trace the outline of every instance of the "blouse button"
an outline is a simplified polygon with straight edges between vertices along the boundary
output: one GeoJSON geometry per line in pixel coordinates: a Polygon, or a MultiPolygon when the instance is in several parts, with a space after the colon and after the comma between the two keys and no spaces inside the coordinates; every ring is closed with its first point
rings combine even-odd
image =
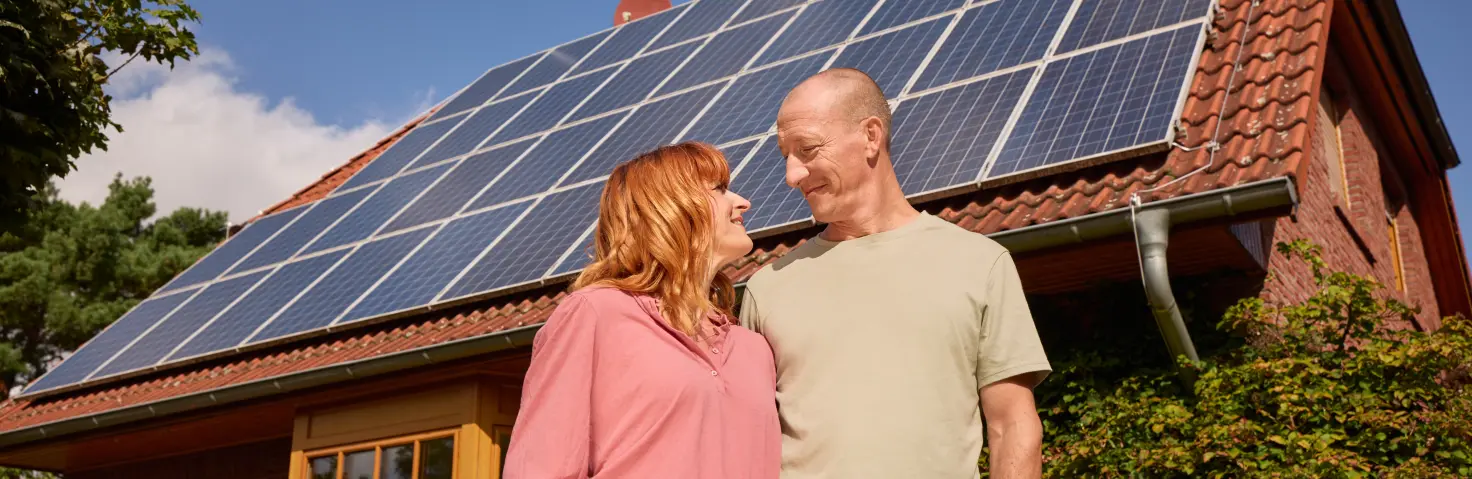
{"type": "Polygon", "coordinates": [[[713,370],[711,370],[710,373],[713,376],[717,376],[717,371],[713,370]]]}
{"type": "Polygon", "coordinates": [[[718,348],[712,348],[711,351],[714,354],[719,354],[720,352],[718,348]]]}

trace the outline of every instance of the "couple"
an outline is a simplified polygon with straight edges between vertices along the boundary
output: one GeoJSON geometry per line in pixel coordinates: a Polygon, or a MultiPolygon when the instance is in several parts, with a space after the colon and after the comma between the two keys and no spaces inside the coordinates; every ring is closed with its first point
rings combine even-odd
{"type": "Polygon", "coordinates": [[[719,270],[753,249],[740,218],[750,204],[728,188],[729,167],[718,149],[697,142],[658,148],[616,168],[604,189],[596,235],[596,256],[537,335],[505,468],[507,479],[596,478],[972,478],[979,475],[977,461],[986,435],[993,478],[1039,477],[1041,431],[1031,389],[1050,371],[1010,255],[997,242],[912,208],[901,191],[889,157],[890,111],[875,81],[856,69],[829,69],[806,80],[788,93],[777,116],[778,144],[786,160],[786,183],[801,190],[824,231],[757,273],[749,282],[736,324],[732,283],[719,270]]]}

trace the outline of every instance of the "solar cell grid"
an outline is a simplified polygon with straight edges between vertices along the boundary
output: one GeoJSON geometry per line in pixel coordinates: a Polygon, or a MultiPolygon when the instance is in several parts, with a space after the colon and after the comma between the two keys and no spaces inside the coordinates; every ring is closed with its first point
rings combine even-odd
{"type": "Polygon", "coordinates": [[[547,130],[557,125],[576,107],[615,73],[616,69],[608,69],[559,83],[543,94],[520,115],[497,134],[497,139],[506,140],[520,138],[547,130]]]}
{"type": "Polygon", "coordinates": [[[253,290],[246,294],[241,300],[219,315],[170,355],[168,361],[175,361],[196,357],[236,347],[252,334],[256,329],[349,252],[345,249],[288,263],[279,268],[253,290]]]}
{"type": "Polygon", "coordinates": [[[699,44],[690,43],[647,55],[634,60],[625,67],[607,84],[577,110],[568,120],[573,121],[636,104],[650,95],[656,87],[689,57],[699,44]]]}
{"type": "Polygon", "coordinates": [[[113,323],[60,364],[27,387],[26,392],[31,393],[62,387],[85,380],[95,369],[194,294],[196,290],[147,300],[143,302],[113,323]]]}
{"type": "Polygon", "coordinates": [[[596,47],[609,35],[610,31],[603,31],[573,42],[555,48],[548,52],[541,60],[501,93],[500,97],[507,97],[553,83],[564,76],[575,64],[596,47]]]}
{"type": "Polygon", "coordinates": [[[539,59],[541,55],[537,54],[493,68],[485,73],[478,79],[425,121],[433,121],[446,117],[480,106],[495,97],[498,92],[539,59]]]}
{"type": "Polygon", "coordinates": [[[625,24],[614,30],[613,37],[595,50],[576,67],[574,73],[587,72],[631,58],[645,49],[648,44],[678,16],[685,6],[681,5],[647,17],[625,24]]]}
{"type": "Polygon", "coordinates": [[[1209,11],[1211,0],[1083,0],[1058,49],[1058,53],[1066,53],[1080,48],[1096,45],[1205,16],[1209,11]]]}
{"type": "Polygon", "coordinates": [[[811,211],[800,192],[786,184],[786,160],[781,153],[775,136],[769,136],[758,146],[754,156],[749,159],[734,179],[730,189],[748,199],[753,207],[742,217],[748,232],[779,226],[811,217],[811,211]]]}
{"type": "Polygon", "coordinates": [[[208,321],[242,295],[267,274],[266,270],[214,283],[205,288],[108,362],[91,375],[93,379],[124,373],[152,366],[157,363],[208,321]]]}
{"type": "Polygon", "coordinates": [[[486,106],[475,112],[427,153],[423,155],[412,165],[411,169],[419,168],[468,153],[479,146],[531,101],[535,95],[524,95],[519,97],[508,99],[486,106]]]}
{"type": "Polygon", "coordinates": [[[360,186],[394,176],[408,164],[458,124],[462,119],[458,118],[441,122],[418,126],[412,130],[372,161],[340,187],[337,192],[344,192],[360,186]]]}
{"type": "Polygon", "coordinates": [[[372,241],[357,248],[350,256],[307,291],[252,338],[250,342],[260,342],[297,333],[314,330],[329,325],[364,292],[387,273],[427,237],[436,228],[426,227],[417,230],[372,241]]]}
{"type": "Polygon", "coordinates": [[[188,286],[205,282],[214,279],[227,270],[238,261],[260,246],[308,208],[299,207],[264,217],[252,223],[161,288],[158,293],[176,290],[188,286]]]}
{"type": "Polygon", "coordinates": [[[760,58],[754,65],[765,65],[837,44],[847,40],[873,8],[878,0],[824,0],[806,6],[798,16],[762,54],[760,58]]]}
{"type": "Polygon", "coordinates": [[[1022,94],[1036,69],[1025,69],[904,101],[895,112],[892,154],[894,166],[906,195],[920,194],[977,181],[1006,123],[1019,103],[1022,94]]]}
{"type": "Polygon", "coordinates": [[[638,154],[672,142],[675,138],[710,101],[719,90],[721,85],[717,84],[684,93],[641,106],[596,149],[559,184],[566,186],[609,174],[616,164],[632,159],[638,154]]]}
{"type": "Polygon", "coordinates": [[[744,2],[740,0],[698,0],[690,4],[689,11],[682,16],[651,44],[649,48],[660,48],[692,39],[716,31],[728,22],[744,2]]]}
{"type": "Polygon", "coordinates": [[[458,165],[439,182],[395,218],[392,223],[383,230],[384,234],[452,216],[459,211],[476,195],[489,184],[534,143],[536,139],[529,139],[479,153],[467,158],[458,165]]]}
{"type": "Polygon", "coordinates": [[[1071,57],[1049,64],[990,173],[992,178],[1058,165],[1128,147],[1166,141],[1193,58],[1198,49],[1202,29],[1200,25],[1191,25],[1171,31],[1071,57]],[[1115,100],[1105,104],[1105,97],[1115,100]]]}
{"type": "Polygon", "coordinates": [[[1074,0],[1002,0],[966,11],[957,26],[949,35],[915,86],[915,90],[925,90],[1042,59],[1053,40],[1074,0]]]}
{"type": "Polygon", "coordinates": [[[874,13],[861,30],[860,35],[866,35],[898,26],[965,6],[968,0],[902,0],[900,1],[887,1],[874,13]]]}
{"type": "Polygon", "coordinates": [[[303,247],[340,219],[351,209],[372,192],[372,189],[360,189],[346,194],[321,200],[303,213],[301,219],[293,222],[244,260],[231,269],[230,274],[256,269],[287,260],[303,247]]]}
{"type": "Polygon", "coordinates": [[[754,56],[791,18],[794,13],[787,13],[758,21],[719,33],[710,39],[699,52],[675,74],[668,79],[666,84],[660,89],[662,93],[677,91],[738,73],[754,56]]]}
{"type": "Polygon", "coordinates": [[[344,245],[367,239],[450,168],[451,164],[443,164],[393,179],[364,201],[355,209],[301,252],[303,255],[344,245]]]}
{"type": "Polygon", "coordinates": [[[447,300],[516,285],[539,279],[554,265],[596,218],[598,197],[602,190],[602,184],[590,184],[545,196],[503,239],[482,258],[466,270],[464,274],[440,299],[447,300]]]}
{"type": "Polygon", "coordinates": [[[818,72],[831,56],[831,51],[802,58],[763,70],[749,73],[735,79],[730,87],[694,125],[684,138],[716,144],[723,144],[760,134],[769,130],[774,123],[781,101],[789,90],[808,77],[818,72]]]}
{"type": "Polygon", "coordinates": [[[950,16],[931,21],[860,41],[847,46],[829,68],[856,68],[866,73],[876,81],[887,98],[895,98],[899,96],[919,65],[933,48],[951,20],[950,16]]]}
{"type": "Polygon", "coordinates": [[[345,323],[428,304],[481,252],[495,241],[532,203],[527,201],[456,219],[447,224],[419,250],[369,293],[337,323],[345,323]]]}
{"type": "Polygon", "coordinates": [[[628,113],[618,113],[551,133],[514,165],[508,171],[477,198],[469,209],[476,210],[547,191],[579,160],[601,140],[628,113]]]}
{"type": "Polygon", "coordinates": [[[730,23],[733,24],[738,24],[765,16],[786,8],[790,8],[803,4],[806,0],[751,0],[737,15],[730,23]]]}

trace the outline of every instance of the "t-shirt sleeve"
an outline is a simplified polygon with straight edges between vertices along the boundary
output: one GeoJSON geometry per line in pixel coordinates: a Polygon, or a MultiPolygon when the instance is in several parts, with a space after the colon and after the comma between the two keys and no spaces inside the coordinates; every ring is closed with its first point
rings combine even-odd
{"type": "Polygon", "coordinates": [[[1035,384],[1042,381],[1052,370],[1047,358],[1022,288],[1015,264],[1010,254],[1004,253],[997,258],[986,278],[982,297],[980,337],[976,369],[977,387],[983,387],[992,383],[1018,375],[1032,373],[1035,384]]]}
{"type": "Polygon", "coordinates": [[[752,331],[760,333],[760,319],[755,298],[749,286],[743,289],[739,314],[739,321],[742,326],[752,331]]]}

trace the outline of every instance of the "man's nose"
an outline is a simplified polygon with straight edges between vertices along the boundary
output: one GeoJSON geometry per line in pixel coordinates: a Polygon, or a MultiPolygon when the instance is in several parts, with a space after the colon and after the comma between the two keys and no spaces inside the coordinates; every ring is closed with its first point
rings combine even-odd
{"type": "Polygon", "coordinates": [[[801,183],[809,173],[805,166],[802,162],[793,155],[789,155],[786,160],[786,167],[785,178],[788,185],[793,188],[800,188],[801,183]]]}

